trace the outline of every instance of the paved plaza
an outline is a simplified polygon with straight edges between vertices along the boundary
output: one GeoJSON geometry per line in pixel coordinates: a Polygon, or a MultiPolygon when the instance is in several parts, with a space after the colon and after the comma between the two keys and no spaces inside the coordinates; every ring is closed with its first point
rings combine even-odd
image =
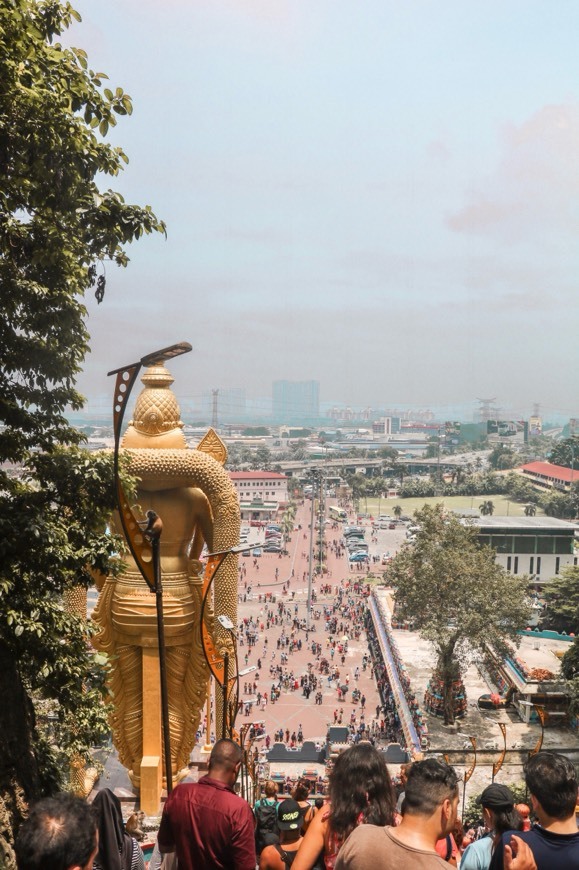
{"type": "MultiPolygon", "coordinates": [[[[338,558],[329,547],[326,563],[329,572],[323,579],[315,578],[313,584],[316,600],[312,610],[322,615],[317,619],[312,618],[308,645],[303,630],[296,632],[296,638],[302,638],[302,649],[288,654],[287,668],[299,680],[302,674],[308,674],[308,664],[312,664],[313,673],[320,679],[318,690],[322,692],[322,704],[315,704],[315,692],[306,700],[301,690],[282,691],[279,700],[251,713],[250,719],[263,720],[271,739],[278,729],[298,730],[301,724],[305,740],[325,740],[328,725],[334,723],[334,711],[343,710],[343,724],[349,724],[354,712],[358,724],[360,720],[360,703],[352,704],[351,691],[356,686],[366,698],[366,723],[370,724],[375,716],[378,697],[375,681],[371,678],[369,666],[364,672],[362,661],[364,654],[368,652],[365,633],[362,626],[344,625],[344,631],[334,636],[338,643],[344,635],[348,637],[348,646],[343,667],[336,648],[333,659],[325,626],[324,608],[331,608],[335,601],[337,589],[365,578],[367,570],[350,569],[345,555],[338,558]],[[311,652],[311,641],[322,644],[322,657],[340,669],[340,680],[331,682],[320,674],[319,666],[311,652]],[[345,702],[338,701],[337,686],[348,683],[350,689],[345,702]],[[331,584],[331,593],[321,593],[321,586],[331,584]],[[353,638],[353,628],[363,629],[358,639],[353,638]],[[358,668],[359,680],[354,679],[358,668]]],[[[266,592],[275,594],[277,601],[267,605],[277,613],[277,605],[280,600],[300,619],[305,620],[307,607],[310,503],[306,501],[298,510],[295,522],[296,527],[287,546],[288,556],[265,552],[261,557],[240,557],[240,566],[247,571],[239,592],[244,593],[244,582],[252,589],[246,600],[239,603],[239,620],[253,618],[264,625],[265,607],[263,597],[266,592]],[[281,593],[284,583],[288,592],[281,593]]],[[[240,670],[261,660],[262,665],[256,682],[258,691],[269,693],[274,679],[270,674],[270,667],[281,663],[277,642],[283,629],[287,636],[292,630],[291,624],[284,622],[283,626],[272,626],[268,632],[260,631],[256,645],[250,648],[245,645],[238,648],[240,670]],[[267,636],[267,647],[263,646],[267,636]]],[[[326,526],[325,536],[328,542],[340,542],[343,527],[326,526]]],[[[256,697],[252,691],[241,695],[242,700],[256,697]]],[[[246,718],[242,711],[237,721],[238,728],[246,718]]],[[[259,531],[253,528],[251,539],[259,539],[259,531]]],[[[256,674],[250,674],[241,684],[251,679],[256,674]]]]}

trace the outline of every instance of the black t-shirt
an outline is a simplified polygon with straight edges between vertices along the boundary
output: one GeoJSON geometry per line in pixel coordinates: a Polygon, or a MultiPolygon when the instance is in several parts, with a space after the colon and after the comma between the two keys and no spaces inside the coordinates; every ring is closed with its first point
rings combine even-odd
{"type": "Polygon", "coordinates": [[[504,846],[509,844],[512,835],[514,834],[527,842],[533,853],[538,870],[579,870],[579,831],[575,834],[555,834],[543,828],[539,825],[534,825],[529,832],[510,831],[501,837],[501,842],[494,851],[489,870],[503,870],[504,846]]]}

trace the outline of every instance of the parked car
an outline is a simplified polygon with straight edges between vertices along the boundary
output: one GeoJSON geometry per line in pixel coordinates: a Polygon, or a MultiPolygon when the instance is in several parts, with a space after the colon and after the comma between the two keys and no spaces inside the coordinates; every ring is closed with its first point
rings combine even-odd
{"type": "Polygon", "coordinates": [[[349,562],[368,562],[369,558],[368,554],[364,552],[357,552],[349,556],[349,562]]]}
{"type": "Polygon", "coordinates": [[[266,543],[263,548],[263,552],[266,553],[274,552],[278,553],[282,551],[282,548],[278,544],[266,543]]]}
{"type": "Polygon", "coordinates": [[[253,549],[252,554],[255,557],[261,557],[262,553],[262,549],[259,547],[257,547],[253,549]]]}

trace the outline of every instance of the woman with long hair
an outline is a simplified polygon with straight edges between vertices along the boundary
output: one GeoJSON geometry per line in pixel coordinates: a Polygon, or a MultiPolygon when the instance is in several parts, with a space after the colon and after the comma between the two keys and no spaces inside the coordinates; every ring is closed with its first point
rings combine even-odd
{"type": "Polygon", "coordinates": [[[484,823],[489,834],[470,844],[463,853],[460,864],[461,870],[479,870],[489,868],[494,850],[501,841],[502,834],[512,830],[519,831],[523,829],[523,820],[515,808],[513,795],[508,787],[499,783],[494,783],[485,788],[477,802],[482,805],[484,823]]]}
{"type": "Polygon", "coordinates": [[[315,867],[333,870],[339,850],[349,835],[359,824],[392,825],[395,811],[395,795],[390,776],[383,755],[369,743],[361,743],[347,749],[337,758],[329,779],[329,802],[313,817],[293,865],[293,870],[311,870],[315,867]]]}
{"type": "Polygon", "coordinates": [[[304,836],[307,829],[315,814],[314,809],[307,799],[311,789],[311,782],[307,779],[303,777],[298,779],[294,788],[291,793],[291,798],[297,802],[300,807],[302,819],[302,824],[301,831],[304,836]]]}

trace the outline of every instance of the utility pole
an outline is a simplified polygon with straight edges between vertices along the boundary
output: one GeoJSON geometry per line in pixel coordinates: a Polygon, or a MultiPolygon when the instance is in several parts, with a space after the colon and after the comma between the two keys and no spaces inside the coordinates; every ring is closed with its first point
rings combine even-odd
{"type": "Polygon", "coordinates": [[[319,536],[318,540],[319,544],[319,573],[320,579],[323,575],[323,553],[324,531],[324,475],[321,471],[319,479],[319,503],[318,507],[319,529],[319,536]]]}
{"type": "Polygon", "coordinates": [[[308,577],[307,607],[306,620],[306,630],[310,631],[311,619],[312,593],[313,554],[314,534],[315,500],[316,486],[318,476],[318,470],[313,470],[311,474],[312,486],[311,501],[310,524],[309,568],[308,577]]]}

